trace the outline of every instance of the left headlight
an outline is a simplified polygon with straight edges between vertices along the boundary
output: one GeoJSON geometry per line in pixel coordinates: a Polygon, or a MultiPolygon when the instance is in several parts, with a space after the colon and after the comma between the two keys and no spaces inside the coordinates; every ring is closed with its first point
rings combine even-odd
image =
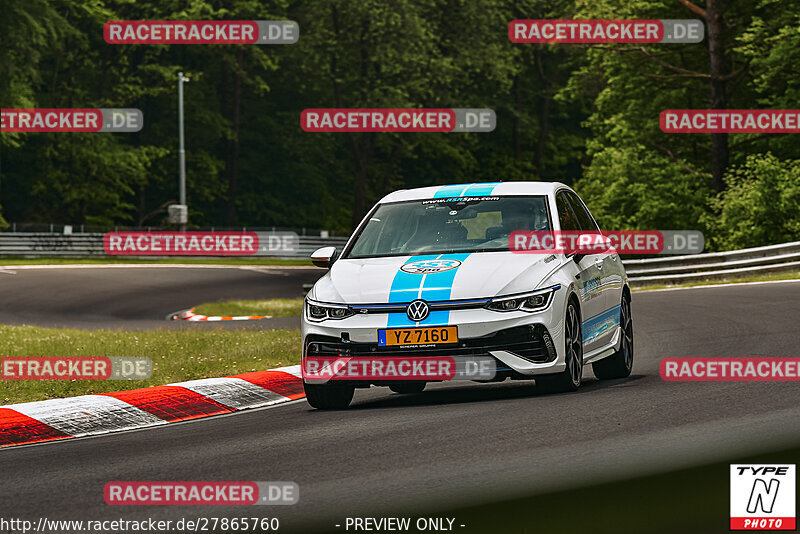
{"type": "Polygon", "coordinates": [[[305,308],[306,316],[309,320],[318,322],[330,319],[338,320],[354,315],[356,312],[346,305],[318,302],[306,297],[305,304],[305,308]]]}
{"type": "Polygon", "coordinates": [[[556,285],[551,287],[531,292],[508,296],[493,298],[486,306],[486,308],[495,311],[506,312],[515,311],[536,312],[545,310],[551,303],[555,292],[560,289],[560,285],[556,285]]]}

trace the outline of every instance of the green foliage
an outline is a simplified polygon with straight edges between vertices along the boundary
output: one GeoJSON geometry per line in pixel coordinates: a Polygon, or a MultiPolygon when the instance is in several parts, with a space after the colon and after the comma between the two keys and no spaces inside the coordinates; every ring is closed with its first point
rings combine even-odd
{"type": "Polygon", "coordinates": [[[780,160],[770,153],[760,155],[750,155],[745,163],[733,169],[727,177],[728,189],[710,201],[716,216],[709,219],[713,230],[711,239],[718,249],[732,249],[752,247],[800,240],[800,160],[780,160]]]}
{"type": "MultiPolygon", "coordinates": [[[[317,0],[313,1],[209,0],[0,0],[0,104],[4,107],[137,107],[145,113],[145,128],[137,134],[1,134],[0,200],[6,220],[68,224],[163,225],[165,203],[177,200],[177,72],[183,72],[192,79],[185,87],[188,204],[193,225],[292,226],[349,232],[373,202],[397,188],[486,180],[556,180],[577,186],[606,228],[700,229],[712,233],[710,247],[728,247],[741,242],[732,194],[711,200],[710,136],[703,134],[664,134],[657,121],[661,110],[709,107],[709,43],[634,45],[524,45],[509,43],[506,26],[515,18],[697,19],[697,15],[675,0],[395,0],[317,0]],[[309,134],[300,129],[299,113],[312,107],[486,107],[497,111],[497,129],[489,134],[309,134]],[[107,45],[102,38],[103,23],[112,20],[225,19],[292,19],[300,23],[300,41],[292,46],[179,46],[107,45]]],[[[792,109],[800,99],[800,31],[796,2],[731,0],[725,3],[723,40],[729,108],[792,109]]],[[[743,173],[759,154],[771,153],[787,170],[798,156],[792,135],[737,134],[729,136],[731,189],[767,187],[756,171],[743,173]]],[[[754,234],[770,241],[791,235],[800,214],[784,209],[785,229],[754,234]]],[[[782,199],[797,186],[787,182],[782,199]]]]}
{"type": "Polygon", "coordinates": [[[595,154],[583,177],[574,187],[589,206],[603,229],[698,229],[700,220],[706,209],[706,203],[710,190],[705,179],[687,171],[681,163],[672,162],[668,158],[639,145],[632,144],[618,147],[605,147],[595,154]]]}

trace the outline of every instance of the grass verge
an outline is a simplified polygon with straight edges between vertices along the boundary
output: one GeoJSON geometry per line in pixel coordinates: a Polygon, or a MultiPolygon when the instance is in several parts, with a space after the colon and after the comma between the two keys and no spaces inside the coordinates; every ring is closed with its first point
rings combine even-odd
{"type": "Polygon", "coordinates": [[[153,375],[147,381],[24,381],[4,380],[0,396],[1,405],[46,399],[124,390],[194,379],[224,376],[297,364],[300,358],[300,336],[296,330],[237,331],[222,330],[142,331],[90,331],[22,326],[0,326],[0,356],[146,356],[153,361],[153,375]]]}
{"type": "Polygon", "coordinates": [[[242,300],[234,300],[205,303],[195,307],[194,312],[198,314],[213,316],[234,316],[257,315],[266,315],[274,317],[295,317],[301,314],[303,302],[302,298],[295,299],[242,300]]]}
{"type": "Polygon", "coordinates": [[[85,264],[166,264],[243,265],[312,266],[310,259],[286,259],[251,257],[239,257],[235,258],[225,257],[206,257],[202,258],[192,257],[146,258],[117,257],[109,256],[85,258],[66,258],[62,257],[48,258],[29,258],[8,256],[10,257],[0,257],[0,265],[4,266],[17,265],[62,265],[85,264]]]}
{"type": "Polygon", "coordinates": [[[633,291],[644,291],[658,289],[663,289],[685,287],[693,287],[709,285],[722,285],[736,283],[793,280],[800,280],[800,272],[789,272],[789,273],[765,275],[756,275],[733,277],[720,280],[713,280],[689,282],[677,284],[657,284],[634,288],[633,291]]]}

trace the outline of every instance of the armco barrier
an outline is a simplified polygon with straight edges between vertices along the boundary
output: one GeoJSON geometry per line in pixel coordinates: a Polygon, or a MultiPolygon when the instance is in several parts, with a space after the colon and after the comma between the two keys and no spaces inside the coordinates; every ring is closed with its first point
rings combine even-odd
{"type": "MultiPolygon", "coordinates": [[[[0,256],[47,257],[76,257],[99,256],[105,255],[103,244],[103,233],[83,233],[71,234],[7,232],[0,234],[0,256]]],[[[346,242],[347,238],[339,237],[299,236],[299,245],[296,250],[280,257],[299,258],[308,258],[313,251],[324,246],[331,246],[342,247],[346,242]]],[[[148,256],[151,260],[155,256],[148,256]]]]}
{"type": "MultiPolygon", "coordinates": [[[[725,252],[678,256],[661,256],[653,258],[623,261],[633,287],[653,286],[726,279],[745,275],[772,274],[791,272],[800,272],[800,241],[725,252]]],[[[71,234],[6,232],[0,234],[0,256],[51,257],[80,257],[104,255],[102,233],[81,233],[71,234]]],[[[320,247],[329,246],[343,247],[348,238],[340,237],[299,236],[299,248],[291,254],[283,257],[308,258],[313,251],[320,247]]]]}
{"type": "Polygon", "coordinates": [[[70,235],[39,233],[0,233],[0,256],[28,256],[32,257],[49,256],[92,256],[104,254],[102,234],[78,234],[70,235]]]}
{"type": "Polygon", "coordinates": [[[689,282],[721,280],[750,275],[777,274],[791,272],[800,273],[800,241],[732,251],[681,256],[663,257],[635,260],[625,260],[624,264],[632,287],[640,287],[654,285],[671,285],[689,282]]]}

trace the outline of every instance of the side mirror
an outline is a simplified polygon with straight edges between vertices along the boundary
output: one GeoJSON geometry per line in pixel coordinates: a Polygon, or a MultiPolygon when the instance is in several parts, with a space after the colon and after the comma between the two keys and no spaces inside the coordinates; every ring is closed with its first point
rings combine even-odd
{"type": "Polygon", "coordinates": [[[583,254],[574,254],[573,257],[573,261],[577,264],[579,265],[581,260],[587,255],[583,254]]]}
{"type": "Polygon", "coordinates": [[[336,248],[332,246],[319,248],[311,254],[312,264],[318,267],[327,268],[329,269],[335,261],[337,256],[337,252],[336,248]]]}

